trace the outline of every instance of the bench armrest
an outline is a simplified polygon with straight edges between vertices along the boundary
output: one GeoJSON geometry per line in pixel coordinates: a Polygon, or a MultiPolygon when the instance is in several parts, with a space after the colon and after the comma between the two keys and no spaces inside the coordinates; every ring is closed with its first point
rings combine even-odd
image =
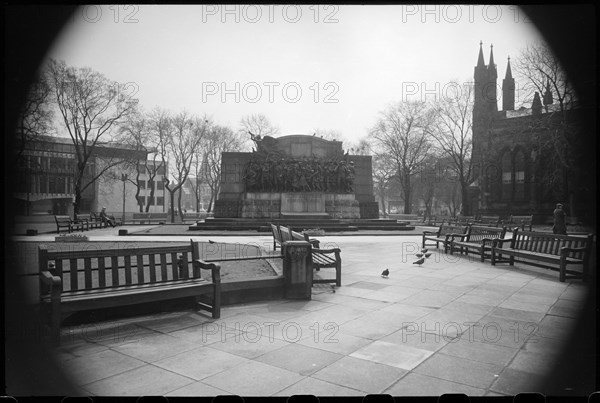
{"type": "Polygon", "coordinates": [[[341,249],[337,248],[326,249],[312,248],[312,252],[315,253],[330,254],[334,253],[337,254],[341,253],[341,249]]]}
{"type": "Polygon", "coordinates": [[[505,242],[511,242],[512,240],[512,238],[497,238],[493,240],[492,245],[493,247],[497,247],[499,244],[501,248],[502,246],[505,242]]]}
{"type": "Polygon", "coordinates": [[[221,268],[220,264],[206,262],[200,259],[196,259],[192,261],[192,264],[194,268],[198,267],[198,268],[206,270],[211,270],[213,283],[219,283],[221,282],[221,278],[220,273],[221,268]]]}
{"type": "Polygon", "coordinates": [[[461,241],[465,241],[464,240],[467,236],[467,234],[460,234],[452,233],[446,235],[446,239],[450,239],[451,242],[454,241],[454,238],[460,238],[461,241]]]}
{"type": "Polygon", "coordinates": [[[424,237],[426,235],[435,235],[439,236],[439,235],[438,231],[426,231],[428,230],[424,231],[423,232],[424,237]]]}
{"type": "Polygon", "coordinates": [[[61,278],[57,276],[52,275],[49,271],[45,270],[40,272],[40,280],[46,285],[53,287],[57,287],[61,286],[62,282],[61,278]]]}

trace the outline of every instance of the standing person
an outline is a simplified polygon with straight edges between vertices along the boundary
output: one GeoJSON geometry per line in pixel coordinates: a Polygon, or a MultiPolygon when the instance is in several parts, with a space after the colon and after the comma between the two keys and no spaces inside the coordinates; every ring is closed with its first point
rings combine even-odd
{"type": "Polygon", "coordinates": [[[108,217],[106,213],[106,207],[103,207],[100,213],[100,216],[103,222],[107,223],[107,225],[110,225],[114,228],[116,225],[111,218],[108,217]]]}
{"type": "Polygon", "coordinates": [[[553,231],[554,234],[560,234],[567,235],[566,228],[566,214],[563,209],[563,205],[560,203],[558,203],[553,213],[554,220],[553,231]]]}

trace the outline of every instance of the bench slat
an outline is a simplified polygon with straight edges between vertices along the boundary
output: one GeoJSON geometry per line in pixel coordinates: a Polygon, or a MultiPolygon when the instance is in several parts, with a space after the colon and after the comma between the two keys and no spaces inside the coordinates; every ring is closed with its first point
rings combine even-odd
{"type": "Polygon", "coordinates": [[[138,255],[136,256],[137,270],[137,283],[142,285],[145,281],[144,280],[144,268],[143,255],[138,255]]]}
{"type": "Polygon", "coordinates": [[[162,253],[158,256],[160,256],[161,263],[161,278],[163,281],[167,280],[168,276],[167,265],[166,258],[166,254],[164,253],[162,253]]]}
{"type": "Polygon", "coordinates": [[[155,256],[154,254],[150,254],[149,257],[149,268],[150,282],[152,282],[153,283],[157,281],[156,271],[155,256]]]}
{"type": "Polygon", "coordinates": [[[178,267],[177,262],[178,258],[177,257],[177,253],[171,253],[171,263],[173,278],[174,280],[178,280],[179,278],[178,267]]]}
{"type": "Polygon", "coordinates": [[[89,289],[93,288],[92,283],[92,269],[91,258],[85,258],[84,260],[85,280],[85,289],[89,289]]]}
{"type": "Polygon", "coordinates": [[[77,290],[78,288],[78,272],[77,274],[78,267],[78,263],[77,259],[73,258],[72,257],[69,261],[70,279],[70,289],[73,290],[77,290]]]}
{"type": "Polygon", "coordinates": [[[132,280],[131,261],[131,255],[126,255],[125,257],[124,255],[125,271],[125,282],[128,286],[132,284],[132,280]]]}
{"type": "Polygon", "coordinates": [[[118,260],[118,256],[112,256],[111,259],[111,264],[112,282],[112,286],[118,286],[119,284],[118,260]]]}
{"type": "Polygon", "coordinates": [[[98,261],[98,271],[99,283],[99,287],[103,288],[106,287],[106,281],[105,262],[105,258],[99,258],[98,261]]]}

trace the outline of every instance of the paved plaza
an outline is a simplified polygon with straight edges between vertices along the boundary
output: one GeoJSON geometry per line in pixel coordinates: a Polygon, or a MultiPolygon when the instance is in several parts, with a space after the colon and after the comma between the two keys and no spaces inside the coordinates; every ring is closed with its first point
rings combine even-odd
{"type": "MultiPolygon", "coordinates": [[[[329,285],[314,285],[311,300],[279,300],[223,306],[221,318],[215,321],[203,313],[190,310],[138,316],[103,322],[62,327],[62,344],[57,350],[57,362],[80,395],[134,395],[199,396],[229,395],[254,396],[287,396],[297,394],[324,396],[361,396],[372,394],[436,396],[445,393],[464,393],[471,396],[501,396],[535,391],[551,395],[587,395],[595,389],[595,351],[585,341],[594,338],[595,324],[591,317],[579,322],[590,287],[579,280],[559,282],[557,272],[520,264],[492,266],[475,259],[448,255],[432,247],[433,255],[421,266],[413,265],[424,227],[405,235],[336,235],[321,237],[324,247],[338,246],[342,251],[342,287],[333,290],[329,285]],[[390,278],[383,278],[380,272],[388,268],[390,278]]],[[[211,241],[273,245],[270,233],[247,235],[210,234],[211,241]]],[[[116,239],[117,228],[87,231],[91,241],[116,239]]],[[[171,241],[207,240],[209,235],[195,233],[167,238],[171,241]]],[[[17,237],[21,240],[52,241],[55,235],[43,234],[36,237],[17,237]]],[[[157,239],[150,234],[127,236],[127,240],[149,241],[157,239]]],[[[134,226],[129,229],[145,232],[147,227],[134,226]]]]}

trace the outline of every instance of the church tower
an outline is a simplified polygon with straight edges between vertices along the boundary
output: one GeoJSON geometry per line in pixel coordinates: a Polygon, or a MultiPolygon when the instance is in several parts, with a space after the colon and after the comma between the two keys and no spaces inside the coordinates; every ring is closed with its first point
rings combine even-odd
{"type": "Polygon", "coordinates": [[[504,111],[515,110],[515,81],[512,75],[510,61],[510,57],[508,57],[507,67],[505,77],[502,84],[503,97],[502,103],[503,105],[502,110],[504,111]]]}
{"type": "Polygon", "coordinates": [[[494,118],[498,112],[497,101],[497,70],[493,56],[493,45],[490,49],[490,58],[489,63],[486,67],[483,55],[482,42],[480,42],[480,49],[477,64],[474,70],[474,92],[473,121],[474,125],[484,124],[494,118]]]}

